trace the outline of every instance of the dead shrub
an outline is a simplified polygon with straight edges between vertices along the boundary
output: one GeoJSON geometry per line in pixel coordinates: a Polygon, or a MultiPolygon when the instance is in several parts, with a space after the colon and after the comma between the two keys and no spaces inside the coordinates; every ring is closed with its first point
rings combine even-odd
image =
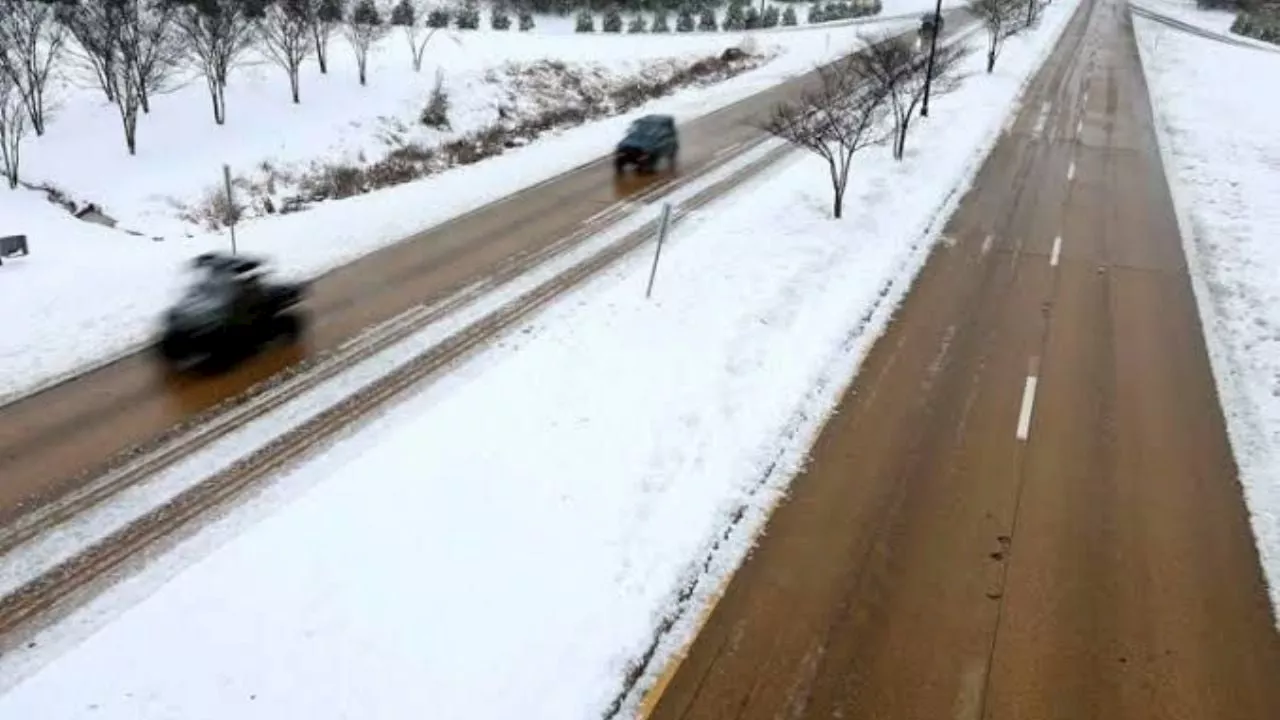
{"type": "MultiPolygon", "coordinates": [[[[544,61],[508,68],[508,74],[517,79],[518,90],[535,97],[546,94],[547,89],[557,88],[570,97],[520,118],[516,109],[502,107],[494,123],[433,148],[403,141],[380,159],[366,166],[343,164],[314,166],[298,180],[299,194],[282,199],[279,213],[297,212],[313,202],[350,197],[381,188],[403,184],[457,166],[473,164],[525,144],[546,133],[583,124],[590,120],[625,112],[686,85],[729,77],[756,66],[761,58],[749,55],[743,59],[728,60],[713,55],[655,78],[635,77],[605,92],[584,82],[582,73],[576,72],[560,61],[544,61]]],[[[441,105],[447,123],[447,99],[442,82],[439,78],[432,99],[421,119],[426,125],[433,104],[441,105]],[[437,94],[444,98],[440,103],[435,100],[437,94]]]]}

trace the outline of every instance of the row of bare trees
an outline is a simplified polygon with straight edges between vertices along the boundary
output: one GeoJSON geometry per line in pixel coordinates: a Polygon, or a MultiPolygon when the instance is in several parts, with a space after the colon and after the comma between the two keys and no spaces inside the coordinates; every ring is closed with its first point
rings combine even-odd
{"type": "Polygon", "coordinates": [[[48,95],[51,79],[62,63],[95,85],[119,113],[129,154],[136,154],[139,117],[150,112],[154,96],[176,89],[199,76],[207,87],[215,123],[225,124],[227,116],[226,90],[231,72],[254,47],[287,75],[292,102],[301,103],[300,68],[313,56],[322,74],[328,73],[330,40],[339,32],[345,35],[354,53],[361,85],[367,84],[369,55],[374,45],[395,27],[402,28],[409,42],[414,70],[420,70],[431,33],[422,22],[428,13],[424,0],[401,0],[384,7],[376,0],[0,0],[0,136],[4,176],[15,185],[18,141],[28,131],[44,135],[50,106],[48,95]]]}
{"type": "Polygon", "coordinates": [[[966,51],[960,44],[939,47],[930,71],[926,54],[913,42],[901,37],[883,37],[869,43],[865,49],[836,63],[817,68],[816,79],[795,101],[779,104],[761,127],[767,132],[795,146],[817,154],[826,161],[833,191],[833,216],[842,217],[845,192],[855,156],[865,148],[890,142],[895,161],[904,157],[908,133],[928,81],[934,96],[950,91],[958,85],[957,68],[966,51]]]}
{"type": "MultiPolygon", "coordinates": [[[[875,38],[864,50],[839,62],[817,68],[815,81],[794,101],[777,105],[761,129],[792,145],[817,154],[826,161],[833,193],[833,216],[842,218],[845,193],[855,156],[865,148],[890,142],[894,160],[903,160],[910,126],[927,91],[935,95],[949,92],[959,85],[958,66],[967,51],[962,43],[936,46],[931,64],[925,46],[898,36],[875,38]]],[[[982,24],[987,33],[986,68],[991,73],[1007,38],[1035,23],[1040,0],[969,0],[969,10],[982,24]]]]}

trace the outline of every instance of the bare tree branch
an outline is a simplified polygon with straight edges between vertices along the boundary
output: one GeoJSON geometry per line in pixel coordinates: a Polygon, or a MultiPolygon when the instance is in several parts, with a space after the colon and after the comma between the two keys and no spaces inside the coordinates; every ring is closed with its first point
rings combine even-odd
{"type": "Polygon", "coordinates": [[[201,69],[210,93],[215,122],[220,125],[225,124],[226,118],[225,91],[230,70],[237,65],[246,50],[252,46],[256,35],[254,23],[261,17],[263,3],[258,0],[167,0],[176,6],[174,23],[183,41],[185,51],[201,69]]]}
{"type": "Polygon", "coordinates": [[[301,64],[314,48],[313,31],[314,4],[309,0],[278,0],[268,7],[259,28],[267,53],[275,63],[288,74],[293,103],[300,104],[300,88],[299,75],[301,64]]]}
{"type": "Polygon", "coordinates": [[[350,21],[344,26],[344,31],[356,57],[360,82],[362,86],[367,84],[367,67],[369,51],[374,44],[386,35],[388,28],[376,3],[372,0],[358,0],[352,11],[350,21]]]}
{"type": "MultiPolygon", "coordinates": [[[[893,157],[899,161],[904,157],[906,140],[910,124],[923,96],[927,72],[927,55],[910,42],[897,37],[890,36],[874,39],[864,50],[850,57],[854,73],[863,78],[885,96],[894,121],[893,157]]],[[[958,86],[959,80],[956,76],[959,62],[967,52],[965,45],[957,43],[936,48],[931,79],[931,94],[935,96],[949,92],[958,86]]]]}
{"type": "Polygon", "coordinates": [[[887,111],[886,96],[877,86],[867,83],[850,61],[817,68],[818,81],[815,87],[803,90],[796,101],[778,105],[760,128],[795,146],[811,152],[826,160],[833,192],[833,214],[836,219],[842,217],[844,197],[854,157],[858,152],[885,139],[884,120],[887,111]]]}
{"type": "Polygon", "coordinates": [[[346,9],[345,0],[311,0],[312,5],[311,24],[312,35],[319,68],[322,74],[327,74],[327,52],[329,40],[335,30],[344,20],[346,9]]]}
{"type": "Polygon", "coordinates": [[[41,0],[0,0],[0,74],[6,75],[20,97],[34,131],[39,136],[44,134],[47,108],[45,96],[48,80],[63,52],[66,38],[66,31],[57,20],[57,7],[54,3],[41,0]]]}
{"type": "Polygon", "coordinates": [[[402,28],[411,51],[412,65],[415,72],[420,71],[427,46],[431,38],[436,33],[436,28],[425,28],[418,23],[423,19],[424,9],[417,0],[400,0],[392,9],[389,22],[391,26],[402,28]]]}
{"type": "Polygon", "coordinates": [[[103,90],[114,102],[120,115],[128,152],[135,156],[137,147],[137,121],[144,99],[145,83],[153,79],[160,71],[147,63],[158,62],[160,49],[155,45],[166,43],[166,24],[161,24],[158,34],[150,20],[145,20],[142,0],[81,0],[66,7],[62,13],[62,21],[76,40],[97,74],[103,90]]]}
{"type": "Polygon", "coordinates": [[[1021,0],[968,0],[968,11],[982,23],[987,33],[988,40],[987,55],[987,73],[993,72],[996,60],[1004,44],[1004,40],[1023,29],[1016,22],[1021,14],[1021,0]]]}
{"type": "Polygon", "coordinates": [[[25,133],[28,115],[20,87],[6,74],[0,73],[0,174],[5,178],[10,189],[17,189],[19,182],[20,146],[25,133]]]}

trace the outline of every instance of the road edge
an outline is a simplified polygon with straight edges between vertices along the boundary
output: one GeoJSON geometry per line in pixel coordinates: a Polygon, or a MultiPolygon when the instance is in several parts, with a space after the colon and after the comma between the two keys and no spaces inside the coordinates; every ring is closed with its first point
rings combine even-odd
{"type": "MultiPolygon", "coordinates": [[[[1089,0],[1074,0],[1076,7],[1035,57],[1004,117],[973,150],[963,177],[946,197],[921,223],[921,228],[899,268],[880,288],[879,299],[868,311],[854,331],[828,361],[817,382],[788,423],[790,430],[778,447],[766,473],[755,481],[754,488],[734,510],[726,513],[727,523],[715,533],[684,575],[690,579],[673,590],[667,612],[656,623],[659,631],[648,648],[624,670],[621,686],[600,716],[606,720],[625,717],[646,720],[656,707],[666,687],[746,557],[750,554],[773,512],[808,459],[810,448],[842,397],[853,384],[868,352],[885,332],[940,239],[943,228],[973,184],[981,168],[1022,107],[1028,89],[1076,16],[1089,0]]],[[[962,42],[976,29],[957,38],[962,42]]]]}
{"type": "MultiPolygon", "coordinates": [[[[1202,331],[1237,473],[1237,480],[1246,506],[1255,547],[1260,557],[1267,557],[1265,547],[1259,541],[1259,519],[1250,501],[1250,483],[1245,480],[1246,474],[1260,484],[1266,481],[1261,472],[1249,458],[1252,453],[1270,454],[1263,424],[1252,408],[1238,371],[1243,365],[1225,337],[1229,334],[1222,329],[1223,318],[1218,308],[1218,299],[1210,287],[1206,273],[1207,261],[1200,248],[1197,226],[1192,216],[1190,195],[1178,176],[1174,150],[1164,118],[1150,89],[1148,68],[1153,61],[1147,48],[1138,35],[1137,21],[1159,22],[1130,13],[1130,24],[1148,88],[1148,99],[1162,167],[1170,194],[1202,331]]],[[[1268,576],[1266,562],[1262,562],[1261,573],[1268,590],[1274,627],[1280,632],[1280,580],[1268,576]]],[[[1280,557],[1270,559],[1280,566],[1280,557]]]]}

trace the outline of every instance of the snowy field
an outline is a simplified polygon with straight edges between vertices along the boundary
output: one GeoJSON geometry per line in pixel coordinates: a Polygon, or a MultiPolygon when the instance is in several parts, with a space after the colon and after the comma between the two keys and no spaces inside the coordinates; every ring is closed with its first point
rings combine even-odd
{"type": "Polygon", "coordinates": [[[1236,12],[1228,10],[1203,10],[1198,7],[1195,0],[1137,0],[1134,5],[1195,26],[1213,32],[1244,40],[1251,39],[1231,34],[1230,28],[1236,18],[1236,12]]]}
{"type": "MultiPolygon", "coordinates": [[[[912,19],[778,32],[729,33],[658,36],[556,35],[484,31],[443,33],[432,39],[422,72],[413,73],[403,35],[391,34],[371,62],[369,87],[359,87],[350,50],[334,38],[329,75],[322,78],[309,60],[302,81],[303,105],[292,106],[284,73],[269,64],[240,69],[228,86],[228,125],[216,127],[201,84],[155,99],[152,114],[140,121],[138,157],[128,157],[114,110],[99,100],[98,90],[64,90],[45,137],[27,141],[22,174],[26,182],[51,182],[81,201],[93,200],[129,229],[153,231],[139,237],[77,221],[34,191],[0,192],[0,234],[23,233],[30,237],[32,256],[0,267],[0,307],[23,307],[23,314],[0,319],[0,401],[136,348],[151,335],[156,318],[181,289],[183,263],[201,250],[226,248],[227,239],[181,221],[167,198],[199,199],[218,183],[223,161],[245,175],[269,161],[275,166],[356,156],[377,148],[389,127],[415,125],[439,68],[444,68],[457,132],[484,122],[496,109],[503,87],[485,81],[485,73],[508,62],[547,59],[593,63],[599,71],[616,77],[642,71],[646,63],[694,58],[720,52],[752,35],[757,52],[778,52],[775,61],[712,87],[683,90],[623,115],[545,137],[531,145],[479,163],[367,195],[324,203],[302,213],[268,216],[242,225],[238,232],[241,251],[271,256],[287,274],[314,275],[596,158],[611,147],[630,119],[647,112],[667,112],[682,121],[710,112],[804,72],[853,48],[862,33],[910,27],[912,19]],[[150,239],[157,231],[170,235],[163,243],[150,239]]],[[[929,0],[886,0],[883,15],[915,13],[929,0]]]]}
{"type": "Polygon", "coordinates": [[[983,74],[981,52],[965,60],[969,77],[955,94],[935,97],[930,118],[916,123],[904,163],[893,163],[886,148],[871,149],[855,166],[843,221],[831,220],[825,167],[811,156],[792,156],[773,172],[678,224],[663,257],[652,302],[643,299],[650,257],[641,252],[562,300],[474,360],[280,480],[264,496],[191,538],[161,560],[37,639],[34,650],[2,660],[0,718],[191,718],[597,718],[618,694],[626,669],[652,641],[658,622],[740,508],[747,514],[713,564],[723,570],[736,566],[838,397],[905,292],[945,221],[995,141],[1032,72],[1042,63],[1077,3],[1060,0],[1049,5],[1037,31],[1011,39],[994,75],[983,74]]]}
{"type": "Polygon", "coordinates": [[[1179,209],[1179,220],[1231,439],[1274,605],[1280,608],[1280,244],[1280,135],[1276,131],[1276,119],[1280,114],[1280,94],[1257,91],[1280,76],[1280,55],[1224,45],[1135,18],[1135,27],[1151,92],[1166,167],[1179,209]]]}

